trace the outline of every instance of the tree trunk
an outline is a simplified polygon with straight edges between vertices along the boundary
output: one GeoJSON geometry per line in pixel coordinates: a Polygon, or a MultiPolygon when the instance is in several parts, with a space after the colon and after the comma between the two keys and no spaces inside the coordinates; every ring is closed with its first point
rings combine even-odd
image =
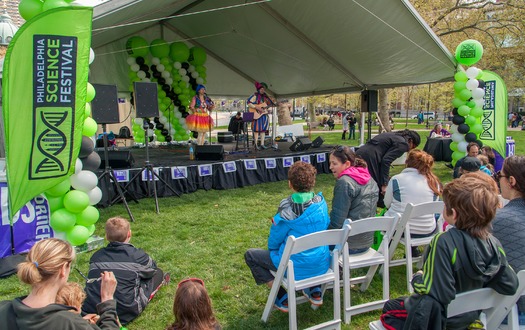
{"type": "Polygon", "coordinates": [[[390,132],[391,130],[389,117],[388,110],[388,94],[386,89],[379,89],[378,92],[379,103],[378,112],[378,116],[383,127],[382,128],[380,124],[379,129],[380,134],[384,128],[385,131],[390,132]]]}
{"type": "Polygon", "coordinates": [[[278,104],[277,111],[278,123],[280,126],[287,125],[291,125],[292,123],[292,119],[290,115],[290,110],[292,107],[291,103],[287,102],[279,102],[278,104]]]}

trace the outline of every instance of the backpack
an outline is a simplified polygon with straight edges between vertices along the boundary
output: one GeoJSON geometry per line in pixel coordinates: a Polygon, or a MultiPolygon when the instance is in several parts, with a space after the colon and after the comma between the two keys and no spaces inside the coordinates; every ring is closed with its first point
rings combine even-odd
{"type": "Polygon", "coordinates": [[[131,136],[130,130],[129,127],[125,126],[124,126],[120,128],[118,136],[120,138],[130,138],[131,136]]]}

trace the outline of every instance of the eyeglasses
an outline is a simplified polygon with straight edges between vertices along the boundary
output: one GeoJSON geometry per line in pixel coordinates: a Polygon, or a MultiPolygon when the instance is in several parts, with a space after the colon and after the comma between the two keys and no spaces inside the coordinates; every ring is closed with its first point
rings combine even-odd
{"type": "Polygon", "coordinates": [[[183,280],[179,282],[177,288],[180,288],[181,285],[187,282],[193,282],[201,284],[204,288],[205,286],[204,281],[202,279],[196,278],[190,278],[183,280]]]}
{"type": "Polygon", "coordinates": [[[497,171],[495,177],[498,182],[499,182],[502,177],[507,178],[510,176],[503,175],[501,172],[502,171],[497,171]]]}

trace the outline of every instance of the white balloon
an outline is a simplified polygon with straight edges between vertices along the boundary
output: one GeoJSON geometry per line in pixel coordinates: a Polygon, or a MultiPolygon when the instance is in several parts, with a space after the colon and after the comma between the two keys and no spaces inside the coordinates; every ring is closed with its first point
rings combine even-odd
{"type": "Polygon", "coordinates": [[[67,236],[65,232],[61,232],[54,230],[53,231],[53,237],[56,238],[66,241],[67,241],[67,236]]]}
{"type": "Polygon", "coordinates": [[[82,161],[78,158],[77,157],[75,164],[75,174],[77,174],[81,171],[82,171],[83,166],[82,161]]]}
{"type": "Polygon", "coordinates": [[[483,98],[485,95],[485,90],[482,88],[476,88],[476,89],[472,91],[472,97],[475,99],[483,99],[483,98]]]}
{"type": "Polygon", "coordinates": [[[460,143],[458,142],[464,141],[464,135],[458,132],[454,133],[451,136],[452,141],[456,142],[460,143]]]}
{"type": "Polygon", "coordinates": [[[163,117],[159,118],[160,123],[162,123],[162,124],[166,125],[168,121],[166,117],[163,117]]]}
{"type": "Polygon", "coordinates": [[[154,56],[151,60],[152,64],[155,65],[159,65],[161,63],[159,58],[155,57],[154,56]]]}
{"type": "Polygon", "coordinates": [[[476,106],[481,107],[485,106],[484,105],[484,99],[482,98],[478,99],[474,99],[474,101],[476,105],[476,106]]]}
{"type": "Polygon", "coordinates": [[[204,79],[202,77],[198,77],[197,79],[196,77],[196,82],[199,84],[203,84],[204,83],[204,79]]]}
{"type": "Polygon", "coordinates": [[[185,76],[187,72],[185,69],[181,68],[178,72],[179,72],[180,76],[185,76]]]}
{"type": "Polygon", "coordinates": [[[130,65],[130,69],[135,72],[138,72],[140,70],[140,66],[136,63],[130,65]]]}
{"type": "Polygon", "coordinates": [[[479,85],[479,81],[476,79],[469,79],[466,84],[467,89],[471,91],[475,90],[479,85]]]}
{"type": "Polygon", "coordinates": [[[165,79],[165,83],[169,85],[172,85],[173,83],[173,79],[170,77],[169,77],[165,79]]]}
{"type": "Polygon", "coordinates": [[[457,132],[457,130],[458,126],[453,124],[453,125],[450,126],[450,133],[452,133],[452,134],[457,132]]]}
{"type": "Polygon", "coordinates": [[[162,71],[161,76],[164,78],[169,78],[171,75],[169,71],[162,71]]]}
{"type": "Polygon", "coordinates": [[[186,119],[185,118],[181,118],[180,117],[179,122],[181,125],[185,125],[186,123],[186,119]]]}
{"type": "Polygon", "coordinates": [[[138,125],[142,125],[143,123],[143,119],[141,118],[135,118],[134,121],[134,123],[138,125]]]}
{"type": "Polygon", "coordinates": [[[467,149],[468,142],[466,141],[462,141],[458,143],[458,151],[462,152],[466,152],[467,151],[466,147],[467,149]]]}
{"type": "Polygon", "coordinates": [[[88,195],[90,203],[90,205],[94,205],[101,201],[102,196],[102,192],[101,190],[98,186],[87,192],[85,193],[88,195]]]}
{"type": "Polygon", "coordinates": [[[189,76],[183,76],[182,79],[184,81],[187,83],[189,82],[190,78],[189,76]]]}
{"type": "Polygon", "coordinates": [[[165,71],[165,66],[162,64],[158,64],[157,66],[157,70],[158,72],[162,72],[165,71]]]}
{"type": "Polygon", "coordinates": [[[141,79],[147,78],[146,77],[146,73],[144,71],[140,70],[137,73],[137,77],[141,79]]]}
{"type": "Polygon", "coordinates": [[[74,189],[79,190],[84,192],[88,192],[97,186],[98,180],[97,176],[91,171],[82,170],[77,174],[71,175],[70,180],[71,185],[74,189]]]}
{"type": "Polygon", "coordinates": [[[195,71],[191,73],[191,76],[196,79],[196,78],[200,77],[199,76],[198,72],[195,71]]]}
{"type": "Polygon", "coordinates": [[[180,62],[174,62],[173,67],[174,65],[174,68],[178,70],[181,69],[182,66],[180,62]]]}
{"type": "Polygon", "coordinates": [[[140,80],[143,82],[151,82],[151,79],[149,78],[145,78],[140,80]]]}
{"type": "Polygon", "coordinates": [[[175,114],[175,117],[180,119],[181,117],[182,119],[182,115],[181,112],[177,111],[175,114]]]}
{"type": "Polygon", "coordinates": [[[189,72],[194,72],[195,71],[195,67],[192,65],[190,65],[188,69],[189,72]]]}
{"type": "Polygon", "coordinates": [[[471,67],[467,69],[466,72],[467,77],[471,79],[475,79],[478,75],[481,70],[475,67],[471,67]]]}
{"type": "Polygon", "coordinates": [[[128,65],[130,65],[130,66],[134,64],[136,64],[136,59],[133,57],[128,57],[127,60],[128,65]]]}
{"type": "Polygon", "coordinates": [[[95,58],[95,54],[92,48],[90,48],[89,60],[89,64],[93,64],[91,63],[93,62],[95,58]]]}
{"type": "Polygon", "coordinates": [[[154,130],[150,129],[147,130],[147,135],[150,137],[154,135],[154,130]]]}
{"type": "Polygon", "coordinates": [[[174,106],[174,111],[175,113],[179,111],[179,107],[178,106],[174,106]]]}
{"type": "Polygon", "coordinates": [[[174,135],[176,131],[174,130],[176,129],[172,128],[170,130],[170,135],[174,135]]]}

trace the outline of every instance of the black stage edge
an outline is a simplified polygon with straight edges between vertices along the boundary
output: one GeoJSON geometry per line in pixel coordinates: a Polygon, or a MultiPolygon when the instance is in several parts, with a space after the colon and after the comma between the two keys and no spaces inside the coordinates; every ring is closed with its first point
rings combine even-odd
{"type": "MultiPolygon", "coordinates": [[[[318,148],[311,148],[305,151],[294,152],[290,151],[291,142],[280,142],[277,150],[271,148],[259,151],[252,149],[235,151],[235,144],[223,143],[225,154],[223,160],[189,160],[189,146],[175,145],[149,147],[150,162],[163,180],[180,195],[194,192],[198,189],[208,190],[213,189],[220,190],[238,188],[268,182],[287,180],[288,167],[283,165],[283,158],[293,157],[293,162],[301,160],[301,156],[308,156],[311,164],[317,169],[318,174],[331,173],[329,166],[329,156],[332,146],[324,145],[318,148]],[[211,165],[210,175],[200,176],[199,170],[200,165],[211,165]],[[187,176],[182,178],[172,179],[172,171],[184,171],[185,168],[187,176]],[[245,160],[255,160],[257,170],[246,169],[245,160]],[[224,163],[234,162],[236,169],[232,172],[226,171],[224,163]],[[275,159],[275,168],[266,168],[266,159],[275,159]],[[324,162],[318,162],[318,154],[324,155],[324,162]]],[[[129,174],[128,178],[132,178],[140,170],[146,159],[145,148],[134,148],[119,148],[115,153],[130,152],[134,162],[120,162],[124,167],[111,166],[119,178],[122,173],[129,174]]],[[[129,184],[125,193],[128,200],[146,198],[153,195],[153,187],[148,188],[148,182],[140,178],[129,184]]],[[[106,207],[118,194],[112,184],[108,184],[107,180],[101,180],[98,184],[103,193],[103,197],[98,206],[106,207]]],[[[157,182],[157,191],[158,197],[176,196],[170,189],[157,182]]],[[[120,184],[123,188],[127,183],[119,179],[120,184]]],[[[112,150],[108,158],[112,159],[112,150]]],[[[120,155],[114,155],[117,159],[120,155]]],[[[98,174],[102,173],[101,169],[98,174]]]]}

